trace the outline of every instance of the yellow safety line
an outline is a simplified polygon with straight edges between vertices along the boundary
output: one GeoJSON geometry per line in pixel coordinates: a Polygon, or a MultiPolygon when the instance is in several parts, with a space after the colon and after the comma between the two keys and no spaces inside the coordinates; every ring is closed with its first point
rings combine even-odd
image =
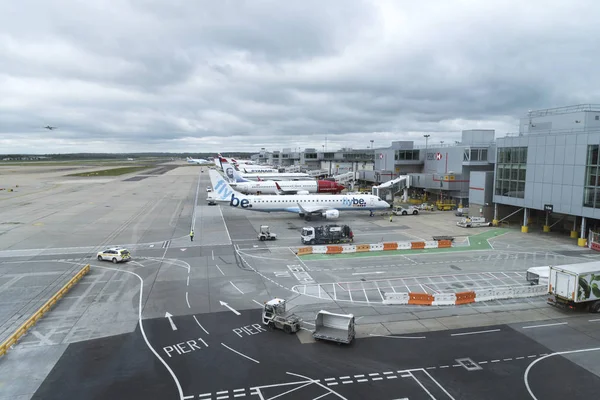
{"type": "Polygon", "coordinates": [[[24,335],[38,320],[42,318],[44,314],[48,312],[51,308],[54,305],[91,269],[89,264],[85,266],[42,306],[24,323],[4,342],[0,346],[0,357],[4,355],[10,347],[17,343],[18,339],[24,335]]]}

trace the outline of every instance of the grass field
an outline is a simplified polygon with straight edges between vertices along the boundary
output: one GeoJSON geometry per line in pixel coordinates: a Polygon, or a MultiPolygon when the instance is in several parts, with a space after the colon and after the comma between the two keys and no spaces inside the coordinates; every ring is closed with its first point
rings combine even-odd
{"type": "Polygon", "coordinates": [[[82,173],[70,174],[66,176],[85,177],[90,177],[113,176],[118,176],[135,172],[148,169],[154,167],[153,165],[147,165],[143,166],[134,166],[115,168],[107,169],[98,171],[94,171],[82,173]]]}

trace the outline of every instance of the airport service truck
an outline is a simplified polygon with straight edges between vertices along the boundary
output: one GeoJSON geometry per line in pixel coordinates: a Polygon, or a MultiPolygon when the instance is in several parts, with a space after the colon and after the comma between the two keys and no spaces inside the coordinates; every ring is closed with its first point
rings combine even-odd
{"type": "Polygon", "coordinates": [[[303,244],[308,244],[312,245],[317,244],[323,244],[344,243],[353,242],[353,233],[351,229],[348,225],[324,225],[326,226],[314,227],[304,227],[301,232],[301,240],[303,244]]]}
{"type": "Polygon", "coordinates": [[[486,221],[484,217],[466,217],[457,222],[457,226],[468,228],[475,227],[487,227],[491,226],[491,223],[486,221]]]}
{"type": "Polygon", "coordinates": [[[317,340],[325,340],[340,343],[349,344],[355,338],[355,317],[351,314],[337,314],[322,310],[318,312],[315,321],[315,329],[312,336],[317,340]]]}
{"type": "Polygon", "coordinates": [[[264,303],[262,314],[262,323],[272,329],[276,328],[282,330],[287,333],[295,333],[299,331],[301,327],[301,319],[294,314],[286,311],[286,303],[285,299],[275,298],[264,303]]]}
{"type": "Polygon", "coordinates": [[[550,266],[548,289],[549,294],[553,296],[548,298],[548,304],[572,309],[581,308],[596,313],[600,312],[600,261],[575,264],[554,266],[550,266]]]}

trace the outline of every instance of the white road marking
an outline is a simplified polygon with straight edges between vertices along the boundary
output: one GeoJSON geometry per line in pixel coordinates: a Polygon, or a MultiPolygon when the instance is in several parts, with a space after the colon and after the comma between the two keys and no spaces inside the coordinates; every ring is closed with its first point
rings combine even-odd
{"type": "Polygon", "coordinates": [[[297,376],[306,379],[306,380],[316,384],[324,389],[337,396],[341,399],[343,400],[347,400],[346,398],[326,386],[322,384],[317,380],[315,380],[308,378],[308,377],[293,373],[287,372],[286,371],[287,374],[297,376]]]}
{"type": "Polygon", "coordinates": [[[253,299],[251,300],[262,308],[263,306],[264,305],[259,302],[253,299]]]}
{"type": "Polygon", "coordinates": [[[221,343],[222,345],[231,351],[238,354],[256,363],[260,363],[260,362],[254,359],[239,352],[229,347],[223,343],[221,343]]]}
{"type": "Polygon", "coordinates": [[[221,206],[219,205],[218,207],[221,217],[223,221],[224,226],[229,239],[229,244],[232,244],[232,242],[230,234],[228,229],[227,224],[222,213],[221,206]]]}
{"type": "Polygon", "coordinates": [[[537,359],[530,364],[527,368],[524,374],[524,382],[528,392],[533,399],[537,400],[537,397],[533,393],[528,382],[528,375],[531,368],[537,363],[547,358],[552,357],[557,355],[561,355],[577,353],[596,351],[600,350],[600,347],[596,348],[592,348],[559,352],[546,355],[537,359]]]}
{"type": "Polygon", "coordinates": [[[217,268],[223,276],[225,275],[223,271],[222,271],[218,265],[216,265],[217,268]]]}
{"type": "Polygon", "coordinates": [[[379,274],[383,274],[386,272],[380,271],[375,271],[371,272],[368,272],[352,273],[353,276],[358,275],[362,275],[379,274]]]}
{"type": "Polygon", "coordinates": [[[414,337],[402,336],[397,336],[383,335],[373,334],[369,334],[370,336],[381,337],[391,338],[398,339],[424,339],[427,337],[423,336],[414,337]]]}
{"type": "Polygon", "coordinates": [[[469,335],[485,333],[489,333],[496,332],[500,331],[500,329],[495,329],[493,330],[488,330],[480,331],[468,332],[451,334],[451,336],[458,336],[469,335]]]}
{"type": "Polygon", "coordinates": [[[192,317],[194,318],[196,322],[203,331],[208,335],[209,333],[200,323],[195,315],[192,317]]]}
{"type": "Polygon", "coordinates": [[[429,395],[431,399],[435,400],[435,398],[425,387],[409,370],[408,373],[419,386],[429,395]]]}
{"type": "Polygon", "coordinates": [[[533,328],[544,327],[554,326],[565,325],[569,323],[567,322],[562,322],[560,323],[556,323],[540,325],[528,326],[522,327],[522,329],[529,329],[533,328]]]}
{"type": "Polygon", "coordinates": [[[186,301],[188,308],[191,308],[191,306],[189,302],[189,294],[186,290],[186,301]]]}
{"type": "Polygon", "coordinates": [[[445,388],[435,379],[426,371],[422,371],[443,391],[451,400],[455,400],[445,388]]]}
{"type": "Polygon", "coordinates": [[[92,268],[101,268],[121,272],[127,273],[135,276],[139,279],[140,283],[140,290],[138,306],[138,322],[140,329],[142,335],[146,344],[151,351],[161,362],[169,372],[173,379],[175,383],[179,394],[179,398],[183,398],[183,393],[181,385],[172,369],[169,366],[152,346],[149,341],[146,335],[144,328],[142,316],[142,308],[143,286],[144,282],[143,278],[139,275],[133,272],[127,270],[123,270],[114,268],[97,266],[92,266],[92,268]]]}
{"type": "Polygon", "coordinates": [[[212,261],[213,260],[214,262],[214,250],[211,250],[212,261]]]}
{"type": "Polygon", "coordinates": [[[588,320],[588,322],[596,322],[600,321],[600,319],[591,319],[593,320],[588,320]]]}
{"type": "Polygon", "coordinates": [[[231,281],[230,280],[231,285],[236,289],[242,294],[244,294],[244,292],[243,292],[231,281]]]}
{"type": "Polygon", "coordinates": [[[189,282],[190,278],[188,274],[187,281],[186,285],[189,286],[189,282]]]}

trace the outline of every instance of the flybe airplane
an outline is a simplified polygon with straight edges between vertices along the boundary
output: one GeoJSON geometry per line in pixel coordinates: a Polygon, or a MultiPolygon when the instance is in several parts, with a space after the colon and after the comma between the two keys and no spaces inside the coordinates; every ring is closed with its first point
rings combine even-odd
{"type": "Polygon", "coordinates": [[[292,212],[309,221],[312,216],[319,216],[329,219],[339,218],[339,211],[354,211],[388,209],[392,206],[377,196],[371,195],[300,195],[278,196],[268,195],[264,196],[258,195],[245,195],[234,190],[220,174],[214,170],[209,171],[213,188],[212,199],[228,203],[230,207],[262,212],[292,212]]]}
{"type": "Polygon", "coordinates": [[[301,180],[293,181],[287,180],[275,181],[271,180],[265,181],[251,181],[242,177],[239,172],[229,164],[225,158],[221,158],[220,162],[222,166],[229,184],[236,190],[242,193],[247,194],[276,193],[274,194],[292,194],[305,195],[311,193],[340,193],[345,187],[337,182],[322,180],[317,181],[313,180],[301,180]]]}

